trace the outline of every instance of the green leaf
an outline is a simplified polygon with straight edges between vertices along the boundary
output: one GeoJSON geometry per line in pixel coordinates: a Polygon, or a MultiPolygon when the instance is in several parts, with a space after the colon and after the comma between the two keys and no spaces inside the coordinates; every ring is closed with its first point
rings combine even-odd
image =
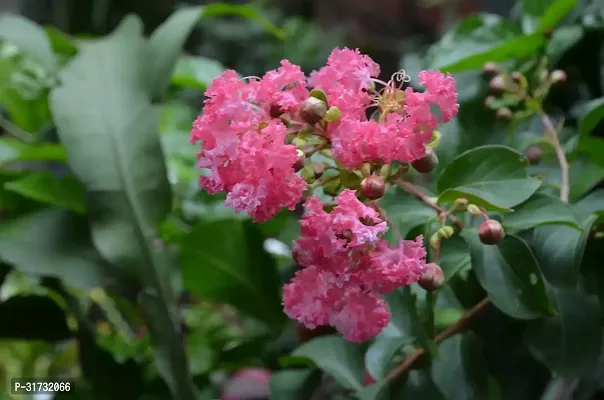
{"type": "Polygon", "coordinates": [[[263,240],[256,227],[247,221],[245,223],[237,220],[210,221],[203,221],[197,224],[188,236],[184,238],[182,245],[182,270],[185,287],[200,296],[214,301],[228,303],[250,315],[270,323],[280,323],[284,317],[279,296],[279,284],[274,258],[263,250],[263,240]]]}
{"type": "Polygon", "coordinates": [[[474,337],[471,333],[456,335],[446,340],[439,345],[439,357],[432,362],[432,379],[446,400],[481,400],[489,398],[488,370],[486,364],[481,355],[479,346],[474,337]]]}
{"type": "Polygon", "coordinates": [[[360,400],[385,400],[389,399],[390,389],[387,382],[380,381],[364,387],[363,389],[357,392],[355,396],[360,400]]]}
{"type": "Polygon", "coordinates": [[[48,72],[53,72],[56,68],[56,59],[49,40],[45,32],[41,27],[29,20],[21,16],[8,13],[0,13],[0,39],[4,39],[16,46],[34,60],[48,72]]]}
{"type": "Polygon", "coordinates": [[[0,165],[17,162],[26,161],[38,161],[63,162],[67,162],[67,155],[63,146],[56,144],[45,143],[41,144],[30,144],[14,138],[6,137],[0,137],[0,165]]]}
{"type": "Polygon", "coordinates": [[[604,212],[604,189],[600,189],[591,193],[579,201],[574,205],[574,209],[581,222],[584,223],[592,214],[596,213],[600,213],[604,212]]]}
{"type": "MultiPolygon", "coordinates": [[[[396,187],[387,192],[380,202],[381,207],[385,210],[389,220],[398,228],[403,238],[406,238],[409,233],[417,227],[426,223],[426,221],[436,215],[435,211],[419,200],[406,193],[400,188],[396,187]]],[[[398,236],[394,228],[390,228],[387,235],[394,241],[398,241],[398,236]]]]}
{"type": "Polygon", "coordinates": [[[552,35],[551,39],[548,41],[546,49],[546,54],[550,62],[554,65],[558,63],[564,54],[584,37],[584,28],[579,25],[574,25],[572,26],[565,26],[555,30],[552,35]]]}
{"type": "Polygon", "coordinates": [[[497,145],[488,145],[465,151],[444,168],[437,181],[438,203],[451,202],[458,198],[466,198],[472,203],[494,211],[510,211],[510,208],[527,200],[541,186],[541,181],[527,176],[528,161],[523,155],[508,147],[497,145]]]}
{"type": "Polygon", "coordinates": [[[171,209],[171,194],[157,128],[157,119],[151,102],[148,84],[150,48],[142,33],[142,23],[137,17],[127,17],[110,36],[100,40],[83,44],[77,56],[61,73],[61,86],[52,91],[50,101],[58,134],[67,151],[71,168],[87,189],[87,205],[93,242],[103,257],[120,268],[121,274],[137,280],[144,287],[139,297],[151,334],[156,353],[155,358],[158,370],[175,397],[185,400],[194,400],[195,391],[190,377],[179,324],[172,310],[175,302],[169,285],[171,261],[166,253],[159,253],[153,244],[157,229],[171,209]]]}
{"type": "Polygon", "coordinates": [[[543,15],[539,28],[542,31],[547,31],[555,28],[558,23],[576,6],[578,0],[556,0],[551,3],[543,15]]]}
{"type": "Polygon", "coordinates": [[[150,38],[153,59],[150,64],[151,70],[149,79],[153,87],[152,91],[154,99],[161,97],[169,85],[171,75],[177,60],[181,54],[184,43],[199,20],[203,7],[198,6],[184,7],[175,12],[154,31],[150,38]]]}
{"type": "Polygon", "coordinates": [[[48,204],[74,211],[78,213],[85,213],[85,189],[81,183],[74,177],[70,175],[60,178],[55,177],[51,172],[44,171],[30,173],[24,177],[4,184],[4,188],[8,190],[39,202],[48,204]]]}
{"type": "Polygon", "coordinates": [[[77,46],[70,37],[53,26],[44,26],[44,29],[49,40],[52,48],[54,52],[70,57],[74,56],[77,52],[77,46]]]}
{"type": "Polygon", "coordinates": [[[449,72],[458,72],[466,70],[481,68],[486,61],[501,62],[513,59],[519,59],[532,56],[544,42],[544,37],[542,33],[537,33],[529,35],[521,35],[514,25],[497,16],[488,14],[481,14],[470,17],[459,23],[437,43],[429,49],[425,62],[425,69],[438,69],[449,72]]]}
{"type": "Polygon", "coordinates": [[[585,105],[585,110],[579,120],[579,144],[577,147],[576,151],[582,150],[591,155],[598,164],[604,167],[604,159],[603,155],[604,149],[604,140],[601,138],[591,136],[592,131],[601,123],[604,118],[604,98],[599,98],[591,101],[585,105]]]}
{"type": "Polygon", "coordinates": [[[449,239],[443,240],[441,243],[441,249],[439,255],[438,264],[443,271],[446,283],[453,278],[457,273],[471,265],[470,254],[468,245],[458,234],[449,239]]]}
{"type": "Polygon", "coordinates": [[[364,373],[363,358],[360,346],[344,340],[341,336],[333,335],[316,338],[304,344],[296,349],[292,354],[294,357],[304,357],[313,361],[317,367],[333,377],[339,384],[348,389],[361,390],[364,373]]]}
{"type": "Polygon", "coordinates": [[[527,327],[525,340],[536,356],[540,359],[556,374],[568,379],[581,377],[593,370],[596,366],[602,344],[599,309],[595,298],[579,291],[570,289],[551,288],[550,295],[560,315],[544,319],[530,322],[527,327]]]}
{"type": "Polygon", "coordinates": [[[3,260],[13,265],[19,270],[31,275],[55,277],[61,279],[69,285],[84,289],[90,289],[96,287],[104,287],[108,282],[109,275],[112,271],[110,267],[101,257],[93,246],[88,229],[88,219],[62,210],[50,209],[45,209],[34,213],[24,215],[16,219],[4,221],[0,226],[0,254],[3,260]]]}
{"type": "MultiPolygon", "coordinates": [[[[583,151],[579,151],[574,154],[574,158],[570,166],[569,181],[570,179],[569,198],[572,203],[584,195],[600,182],[604,177],[604,156],[598,161],[599,154],[594,154],[595,151],[590,154],[583,151]]],[[[593,139],[601,142],[604,150],[604,141],[597,139],[593,139]]]]}
{"type": "Polygon", "coordinates": [[[433,381],[429,371],[423,370],[409,370],[408,377],[400,393],[398,398],[403,399],[441,400],[445,399],[433,381]]]}
{"type": "Polygon", "coordinates": [[[547,281],[553,284],[572,287],[576,285],[578,278],[580,259],[583,249],[583,232],[567,226],[561,225],[551,225],[538,227],[534,229],[528,240],[540,267],[547,281]]]}
{"type": "Polygon", "coordinates": [[[172,85],[183,87],[193,88],[205,91],[207,87],[212,81],[216,77],[225,71],[225,67],[217,61],[209,58],[198,56],[183,56],[178,61],[172,77],[172,85]]]}
{"type": "Polygon", "coordinates": [[[550,303],[546,292],[543,278],[535,257],[524,240],[509,234],[497,245],[489,246],[482,244],[475,232],[463,232],[463,236],[470,245],[470,250],[472,266],[478,280],[496,306],[505,313],[515,318],[522,319],[532,319],[547,316],[555,315],[556,311],[550,303]]]}
{"type": "Polygon", "coordinates": [[[574,228],[580,230],[580,224],[577,220],[570,206],[557,198],[546,194],[536,193],[525,202],[517,206],[513,213],[505,214],[503,220],[503,225],[508,229],[526,230],[536,226],[554,224],[564,224],[574,228]]]}
{"type": "Polygon", "coordinates": [[[243,18],[255,21],[261,25],[264,29],[280,40],[286,39],[286,34],[284,31],[273,24],[259,11],[254,7],[250,5],[240,5],[228,3],[213,3],[204,7],[203,11],[202,18],[211,17],[222,16],[237,15],[243,18]]]}
{"type": "Polygon", "coordinates": [[[406,345],[414,343],[414,337],[401,337],[395,338],[378,336],[370,346],[365,354],[365,366],[369,374],[375,379],[383,379],[386,374],[392,367],[394,356],[406,345]]]}
{"type": "Polygon", "coordinates": [[[320,383],[321,375],[317,370],[306,369],[300,370],[286,370],[275,372],[271,375],[270,382],[270,398],[273,400],[306,400],[311,398],[314,392],[320,383]]]}

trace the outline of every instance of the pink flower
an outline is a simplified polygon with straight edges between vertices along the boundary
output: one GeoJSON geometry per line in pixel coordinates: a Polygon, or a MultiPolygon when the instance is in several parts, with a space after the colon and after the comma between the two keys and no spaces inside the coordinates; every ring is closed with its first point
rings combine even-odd
{"type": "Polygon", "coordinates": [[[354,191],[346,190],[336,198],[337,205],[329,214],[323,210],[323,204],[315,197],[310,198],[305,205],[307,211],[301,223],[301,236],[293,244],[297,262],[305,268],[297,272],[291,283],[285,285],[283,297],[284,308],[287,315],[310,328],[326,324],[332,325],[350,341],[365,341],[375,336],[388,324],[390,317],[387,306],[378,295],[418,281],[425,270],[425,251],[422,246],[421,237],[414,241],[401,241],[397,247],[390,248],[381,236],[387,229],[387,225],[375,210],[361,203],[356,197],[354,191]]]}

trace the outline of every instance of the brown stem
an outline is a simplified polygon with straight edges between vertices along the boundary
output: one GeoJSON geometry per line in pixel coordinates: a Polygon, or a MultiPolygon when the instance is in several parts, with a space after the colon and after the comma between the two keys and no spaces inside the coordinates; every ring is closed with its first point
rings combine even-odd
{"type": "Polygon", "coordinates": [[[439,206],[429,199],[429,197],[410,182],[401,180],[398,180],[394,182],[404,190],[418,199],[436,211],[440,213],[445,213],[452,222],[459,230],[463,230],[463,222],[458,219],[454,216],[450,214],[446,210],[439,206]]]}
{"type": "MultiPolygon", "coordinates": [[[[438,344],[465,329],[473,318],[490,304],[490,299],[486,297],[470,309],[466,311],[460,319],[454,324],[436,336],[435,341],[438,344]]],[[[391,381],[403,374],[412,367],[414,363],[418,361],[426,352],[425,348],[421,348],[416,350],[412,353],[400,364],[386,375],[384,379],[387,382],[391,381]]]]}
{"type": "Polygon", "coordinates": [[[560,143],[557,132],[548,116],[542,110],[540,114],[543,124],[545,125],[546,131],[549,135],[552,141],[558,161],[560,165],[561,172],[561,176],[560,199],[564,202],[568,202],[569,192],[569,166],[566,157],[565,152],[560,143]]]}

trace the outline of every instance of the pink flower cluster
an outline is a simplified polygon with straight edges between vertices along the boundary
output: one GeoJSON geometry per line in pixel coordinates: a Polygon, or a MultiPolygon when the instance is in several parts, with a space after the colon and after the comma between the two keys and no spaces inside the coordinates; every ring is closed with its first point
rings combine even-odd
{"type": "Polygon", "coordinates": [[[257,221],[266,221],[284,207],[291,209],[299,202],[307,184],[295,171],[297,148],[285,142],[286,136],[301,130],[305,123],[300,116],[300,104],[309,97],[308,86],[325,91],[328,106],[340,109],[340,119],[321,126],[320,135],[328,141],[334,156],[347,168],[355,168],[366,162],[411,162],[424,156],[426,144],[431,141],[433,131],[440,122],[447,122],[456,115],[458,107],[453,78],[438,72],[421,71],[419,75],[420,83],[426,86],[425,93],[416,92],[411,88],[402,89],[392,81],[387,83],[375,79],[379,73],[379,66],[369,57],[351,49],[334,49],[326,65],[306,78],[299,67],[283,60],[279,69],[267,72],[262,78],[242,80],[231,70],[226,71],[214,80],[207,90],[202,114],[195,120],[191,134],[192,143],[202,141],[203,150],[198,154],[199,166],[210,173],[200,179],[200,186],[210,193],[228,192],[227,204],[239,212],[245,211],[257,221]],[[376,107],[376,119],[367,119],[366,109],[376,107]],[[434,105],[439,106],[442,121],[431,111],[434,105]],[[375,83],[383,84],[384,88],[376,90],[375,83]]]}
{"type": "Polygon", "coordinates": [[[426,269],[425,259],[426,253],[420,236],[416,241],[402,241],[392,249],[381,235],[388,230],[387,224],[376,211],[360,202],[352,190],[345,190],[336,199],[338,205],[328,214],[317,197],[311,197],[306,203],[306,213],[301,223],[301,237],[294,242],[293,251],[297,263],[306,267],[297,272],[292,282],[284,287],[283,301],[287,315],[310,328],[322,325],[332,325],[348,340],[358,342],[365,341],[375,336],[388,324],[390,317],[387,305],[379,295],[418,281],[426,269]]]}

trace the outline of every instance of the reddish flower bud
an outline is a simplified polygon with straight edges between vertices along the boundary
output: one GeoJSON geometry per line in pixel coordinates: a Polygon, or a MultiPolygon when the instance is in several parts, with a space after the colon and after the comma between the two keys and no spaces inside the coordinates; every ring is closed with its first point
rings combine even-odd
{"type": "Polygon", "coordinates": [[[367,386],[372,384],[376,382],[375,381],[372,376],[367,372],[369,371],[365,371],[363,382],[364,386],[367,386]]]}
{"type": "Polygon", "coordinates": [[[440,289],[444,285],[445,281],[442,269],[438,265],[434,263],[426,264],[426,270],[418,282],[419,286],[428,291],[434,291],[440,289]]]}
{"type": "Polygon", "coordinates": [[[489,79],[498,74],[501,72],[500,68],[493,62],[485,62],[483,66],[483,73],[485,77],[489,78],[489,79]]]}
{"type": "Polygon", "coordinates": [[[327,106],[325,102],[317,98],[313,97],[309,97],[309,98],[302,102],[300,106],[300,117],[306,122],[312,125],[316,124],[324,118],[326,114],[327,110],[327,106]]]}
{"type": "Polygon", "coordinates": [[[538,147],[535,146],[530,148],[526,150],[525,155],[528,160],[531,164],[537,164],[540,160],[542,156],[542,150],[538,147]]]}
{"type": "Polygon", "coordinates": [[[306,156],[304,152],[299,149],[297,151],[297,158],[293,166],[295,171],[297,172],[304,168],[306,161],[306,156]]]}
{"type": "Polygon", "coordinates": [[[561,70],[554,70],[550,75],[550,82],[553,84],[565,83],[567,79],[567,76],[565,72],[561,70]]]}
{"type": "Polygon", "coordinates": [[[504,230],[502,226],[498,221],[491,219],[486,219],[479,227],[478,234],[481,242],[486,245],[495,245],[501,242],[505,235],[504,230]]]}
{"type": "Polygon", "coordinates": [[[276,104],[272,104],[269,110],[269,115],[273,118],[279,118],[285,111],[282,107],[276,104]]]}
{"type": "Polygon", "coordinates": [[[496,113],[496,118],[502,120],[511,120],[513,117],[513,113],[509,108],[505,107],[498,109],[496,113]]]}
{"type": "Polygon", "coordinates": [[[220,397],[221,400],[249,400],[261,398],[268,398],[270,391],[270,383],[271,371],[260,368],[247,368],[235,372],[232,376],[226,383],[223,388],[220,397]]]}
{"type": "Polygon", "coordinates": [[[411,163],[414,169],[421,173],[428,173],[435,169],[438,164],[438,159],[434,151],[430,148],[426,148],[425,156],[411,163]]]}
{"type": "Polygon", "coordinates": [[[375,175],[371,175],[363,180],[360,185],[362,194],[368,199],[373,200],[379,199],[384,196],[385,190],[385,184],[384,180],[380,177],[375,175]]]}

